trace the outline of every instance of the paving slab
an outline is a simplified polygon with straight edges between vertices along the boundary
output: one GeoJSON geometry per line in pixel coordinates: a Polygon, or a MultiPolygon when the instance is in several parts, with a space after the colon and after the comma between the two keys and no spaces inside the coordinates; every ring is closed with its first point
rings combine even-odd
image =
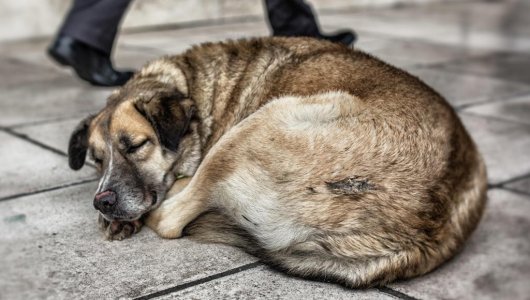
{"type": "Polygon", "coordinates": [[[492,184],[497,184],[530,173],[530,139],[530,126],[523,124],[461,113],[460,116],[468,131],[478,146],[480,151],[484,157],[487,168],[489,181],[492,184]]]}
{"type": "Polygon", "coordinates": [[[85,168],[77,172],[70,170],[68,166],[67,158],[63,156],[42,148],[4,132],[0,131],[0,139],[2,142],[0,149],[0,156],[2,159],[0,166],[0,199],[11,197],[21,194],[26,194],[41,190],[89,180],[96,178],[95,172],[93,168],[85,168]]]}
{"type": "Polygon", "coordinates": [[[433,22],[419,22],[418,16],[414,16],[414,19],[404,20],[379,14],[375,11],[365,12],[354,14],[343,14],[323,15],[319,17],[319,21],[327,27],[337,28],[349,28],[360,31],[365,32],[383,35],[388,37],[402,39],[418,39],[427,40],[432,35],[436,36],[447,35],[451,33],[451,28],[437,24],[430,24],[433,22]]]}
{"type": "Polygon", "coordinates": [[[149,61],[158,58],[162,56],[162,52],[159,50],[154,50],[149,48],[135,47],[130,47],[122,46],[117,48],[116,52],[114,54],[114,65],[116,69],[121,70],[137,70],[147,63],[149,61]]]}
{"type": "Polygon", "coordinates": [[[515,51],[525,53],[530,47],[528,19],[527,11],[530,5],[529,1],[454,1],[450,3],[443,1],[439,3],[424,5],[412,5],[386,9],[365,11],[354,14],[348,13],[324,16],[320,18],[321,23],[341,27],[348,26],[357,30],[386,35],[390,37],[422,40],[453,45],[500,51],[515,51]]]}
{"type": "Polygon", "coordinates": [[[501,101],[530,92],[530,85],[506,81],[498,79],[456,72],[450,72],[444,71],[439,68],[412,68],[407,70],[422,80],[436,90],[448,100],[453,106],[458,107],[487,102],[501,101]]]}
{"type": "Polygon", "coordinates": [[[201,244],[186,239],[172,240],[161,239],[152,231],[146,228],[132,238],[119,242],[105,241],[96,224],[97,213],[93,207],[91,199],[97,183],[91,183],[17,199],[0,202],[0,270],[0,287],[2,299],[76,299],[80,298],[99,299],[131,298],[159,291],[186,282],[192,281],[256,261],[256,259],[235,248],[221,245],[201,244]]]}
{"type": "Polygon", "coordinates": [[[17,87],[7,89],[3,89],[0,95],[0,100],[3,116],[0,120],[0,126],[11,126],[48,120],[60,119],[80,114],[86,114],[96,112],[104,106],[107,98],[112,89],[106,88],[94,88],[74,77],[70,75],[62,75],[57,77],[53,77],[44,80],[21,85],[17,87]]]}
{"type": "MultiPolygon", "coordinates": [[[[198,244],[189,240],[162,240],[147,228],[131,239],[120,242],[105,242],[97,228],[95,211],[91,200],[97,182],[79,183],[96,178],[91,167],[75,172],[68,169],[66,157],[44,148],[49,147],[64,152],[72,129],[81,118],[100,109],[111,90],[92,87],[77,78],[70,69],[57,66],[44,52],[52,38],[4,44],[0,47],[0,108],[2,115],[0,127],[8,127],[19,138],[1,129],[0,166],[0,299],[78,299],[132,298],[166,291],[162,298],[213,299],[386,299],[391,296],[377,290],[353,291],[336,285],[309,281],[284,275],[256,262],[255,258],[228,246],[198,244]],[[24,136],[44,145],[40,147],[25,140],[24,136]],[[247,266],[243,271],[229,272],[240,266],[247,266]]],[[[487,211],[483,221],[460,255],[426,276],[393,284],[390,288],[419,299],[529,299],[530,249],[530,110],[528,106],[530,91],[530,26],[529,1],[444,1],[438,4],[401,6],[392,9],[344,10],[318,14],[318,20],[325,32],[350,27],[359,33],[358,47],[417,75],[444,95],[459,111],[463,121],[484,155],[488,169],[490,183],[503,187],[490,191],[487,211]]],[[[270,35],[266,20],[255,19],[251,21],[136,33],[121,32],[115,48],[114,61],[118,68],[138,68],[148,60],[167,54],[177,54],[198,43],[235,38],[270,35]]],[[[247,11],[248,1],[220,1],[218,16],[237,16],[247,11]]]]}
{"type": "MultiPolygon", "coordinates": [[[[52,36],[48,38],[17,41],[3,43],[0,49],[0,56],[8,60],[25,64],[33,69],[37,66],[37,71],[41,70],[46,77],[50,77],[50,74],[70,74],[67,68],[60,66],[51,60],[47,55],[46,50],[52,40],[52,36]]],[[[26,77],[26,79],[31,79],[31,77],[26,77]]],[[[18,65],[17,69],[21,67],[18,65]]],[[[16,71],[20,73],[20,70],[16,71]]]]}
{"type": "Polygon", "coordinates": [[[265,6],[261,1],[257,0],[250,1],[248,0],[221,0],[218,5],[221,16],[225,18],[234,17],[241,17],[258,16],[262,17],[265,12],[265,6]]]}
{"type": "Polygon", "coordinates": [[[530,94],[523,96],[492,103],[487,103],[485,104],[472,106],[464,109],[463,112],[492,117],[516,122],[524,123],[530,125],[530,94]]]}
{"type": "Polygon", "coordinates": [[[528,282],[528,275],[530,271],[530,239],[528,234],[530,230],[530,197],[502,190],[497,189],[489,192],[489,200],[484,217],[473,235],[461,253],[441,267],[427,275],[408,281],[390,285],[391,287],[409,295],[423,299],[529,299],[530,289],[528,282]]]}
{"type": "Polygon", "coordinates": [[[530,8],[530,3],[526,1],[516,1],[509,3],[501,1],[453,1],[449,3],[448,1],[438,1],[438,3],[433,3],[425,5],[404,5],[398,8],[394,7],[370,11],[371,15],[387,18],[390,21],[398,21],[401,23],[410,23],[415,22],[431,24],[434,27],[455,28],[459,28],[465,25],[467,30],[471,32],[478,31],[491,31],[497,34],[505,33],[511,35],[517,34],[521,35],[530,34],[530,29],[526,26],[530,21],[530,17],[523,12],[530,8]],[[510,18],[511,19],[509,24],[500,23],[510,18]]]}
{"type": "Polygon", "coordinates": [[[20,126],[12,129],[16,133],[25,135],[31,139],[67,154],[67,152],[70,135],[78,124],[86,115],[79,115],[78,117],[70,118],[63,120],[33,124],[20,126]]]}
{"type": "Polygon", "coordinates": [[[19,88],[24,87],[29,83],[59,76],[61,74],[49,69],[27,62],[15,58],[3,56],[0,56],[0,78],[3,78],[0,82],[0,88],[3,90],[11,88],[19,88]]]}
{"type": "MultiPolygon", "coordinates": [[[[195,27],[133,33],[126,33],[120,32],[113,55],[115,65],[119,68],[138,68],[151,59],[168,54],[177,54],[196,44],[204,42],[228,39],[233,39],[270,34],[265,21],[223,24],[195,27]]],[[[41,67],[43,76],[49,76],[50,72],[70,76],[74,75],[70,69],[59,66],[48,57],[46,50],[52,38],[28,41],[7,44],[5,48],[0,50],[0,55],[5,57],[13,63],[22,64],[41,67]]],[[[9,72],[8,65],[3,67],[0,60],[0,75],[5,68],[5,73],[9,72]]],[[[13,82],[20,82],[18,78],[13,82]]]]}
{"type": "Polygon", "coordinates": [[[363,38],[365,33],[361,32],[359,41],[353,47],[362,50],[398,67],[414,67],[443,63],[470,57],[484,53],[484,51],[476,50],[471,48],[459,47],[454,46],[414,40],[399,39],[379,37],[377,38],[371,37],[365,40],[363,38]]]}
{"type": "Polygon", "coordinates": [[[445,64],[441,67],[445,69],[470,73],[499,78],[506,80],[515,81],[530,84],[530,54],[526,53],[521,53],[502,52],[498,53],[493,53],[476,57],[445,64]]]}
{"type": "Polygon", "coordinates": [[[317,300],[324,299],[396,299],[376,290],[355,290],[342,287],[337,285],[305,280],[286,275],[272,270],[265,266],[262,266],[215,280],[160,297],[159,299],[313,299],[317,300]]]}
{"type": "Polygon", "coordinates": [[[193,45],[205,42],[211,42],[232,39],[247,38],[257,36],[266,36],[271,35],[264,20],[254,22],[248,22],[212,25],[176,30],[167,30],[156,32],[134,33],[121,35],[118,40],[118,44],[127,47],[147,47],[149,51],[157,51],[162,54],[177,54],[187,49],[193,45]]]}

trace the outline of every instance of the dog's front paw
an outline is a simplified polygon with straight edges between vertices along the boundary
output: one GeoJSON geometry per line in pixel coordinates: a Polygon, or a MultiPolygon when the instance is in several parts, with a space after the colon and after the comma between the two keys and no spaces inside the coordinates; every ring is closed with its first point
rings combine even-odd
{"type": "Polygon", "coordinates": [[[143,224],[140,220],[136,220],[131,222],[125,221],[107,221],[100,213],[98,220],[99,225],[101,230],[103,231],[104,235],[107,240],[122,240],[129,237],[134,234],[140,231],[143,225],[143,224]]]}
{"type": "Polygon", "coordinates": [[[180,225],[177,218],[170,218],[164,217],[162,209],[157,209],[151,212],[150,212],[146,219],[146,225],[158,234],[160,237],[168,239],[175,239],[181,237],[184,226],[180,225]]]}

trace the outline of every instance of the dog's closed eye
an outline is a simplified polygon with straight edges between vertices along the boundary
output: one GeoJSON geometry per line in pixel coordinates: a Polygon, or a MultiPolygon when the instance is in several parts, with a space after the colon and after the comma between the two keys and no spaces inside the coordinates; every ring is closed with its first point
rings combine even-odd
{"type": "Polygon", "coordinates": [[[132,154],[138,151],[139,150],[149,142],[149,141],[147,138],[139,143],[132,145],[128,146],[126,150],[127,155],[128,154],[132,154]]]}

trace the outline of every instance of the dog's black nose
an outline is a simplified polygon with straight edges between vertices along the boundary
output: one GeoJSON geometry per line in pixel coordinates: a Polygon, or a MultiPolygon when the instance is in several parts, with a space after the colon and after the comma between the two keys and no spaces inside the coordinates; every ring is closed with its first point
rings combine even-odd
{"type": "Polygon", "coordinates": [[[110,190],[106,190],[108,191],[101,192],[95,195],[94,202],[94,206],[95,208],[103,213],[109,213],[117,202],[117,198],[116,193],[110,190]]]}

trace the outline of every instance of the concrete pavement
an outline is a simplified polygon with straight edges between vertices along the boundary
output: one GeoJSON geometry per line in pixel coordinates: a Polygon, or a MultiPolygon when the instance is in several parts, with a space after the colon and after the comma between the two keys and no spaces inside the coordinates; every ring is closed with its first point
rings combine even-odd
{"type": "MultiPolygon", "coordinates": [[[[320,17],[324,28],[330,31],[345,27],[354,28],[361,36],[356,46],[416,75],[442,93],[456,109],[484,155],[488,169],[490,186],[488,206],[483,220],[461,254],[426,276],[367,290],[349,290],[336,285],[309,281],[287,276],[270,269],[251,256],[228,246],[199,244],[186,239],[162,240],[146,227],[133,238],[118,242],[105,242],[96,225],[97,214],[91,202],[96,180],[94,169],[89,166],[78,172],[69,171],[65,151],[70,132],[82,117],[101,108],[110,89],[94,88],[80,81],[68,70],[60,69],[46,58],[44,51],[47,41],[27,41],[0,45],[0,161],[0,299],[106,299],[110,298],[257,299],[530,299],[530,32],[528,11],[530,3],[522,1],[474,1],[422,6],[409,6],[381,10],[328,12],[320,17]]],[[[118,66],[138,67],[148,60],[166,54],[175,54],[198,42],[269,34],[264,22],[241,23],[127,34],[120,37],[115,55],[118,66]]]]}

